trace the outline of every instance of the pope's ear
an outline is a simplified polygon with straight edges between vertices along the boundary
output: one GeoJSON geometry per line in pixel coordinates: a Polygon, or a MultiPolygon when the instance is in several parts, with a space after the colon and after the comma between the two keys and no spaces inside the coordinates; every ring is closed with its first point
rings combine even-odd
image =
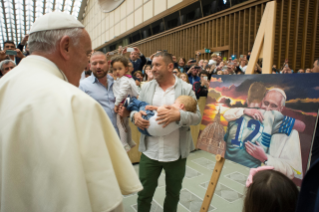
{"type": "Polygon", "coordinates": [[[66,60],[68,60],[70,57],[70,44],[71,40],[69,36],[63,36],[60,41],[59,48],[60,53],[62,57],[66,60]]]}

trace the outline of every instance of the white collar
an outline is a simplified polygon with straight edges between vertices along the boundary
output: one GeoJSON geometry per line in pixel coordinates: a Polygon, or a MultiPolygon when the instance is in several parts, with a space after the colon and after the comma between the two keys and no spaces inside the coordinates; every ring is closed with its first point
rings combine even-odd
{"type": "MultiPolygon", "coordinates": [[[[175,82],[173,86],[171,87],[175,87],[177,83],[177,81],[179,78],[178,77],[174,75],[175,79],[175,82]]],[[[155,80],[154,80],[156,84],[156,85],[160,87],[159,83],[155,80]]]]}
{"type": "Polygon", "coordinates": [[[59,69],[57,65],[50,60],[42,56],[36,55],[30,55],[27,57],[40,60],[46,63],[51,65],[52,66],[56,67],[61,73],[65,81],[68,82],[68,80],[63,71],[59,69]]]}

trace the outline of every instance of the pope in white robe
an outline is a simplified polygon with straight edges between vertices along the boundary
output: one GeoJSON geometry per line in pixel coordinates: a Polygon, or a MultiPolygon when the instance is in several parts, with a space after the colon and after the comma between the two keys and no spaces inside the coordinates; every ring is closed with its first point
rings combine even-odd
{"type": "Polygon", "coordinates": [[[96,101],[73,85],[67,82],[67,78],[56,64],[44,57],[31,55],[21,61],[20,65],[0,79],[0,179],[0,202],[1,212],[104,212],[117,210],[121,205],[123,195],[141,191],[142,187],[126,153],[122,147],[118,136],[104,110],[96,101]]]}

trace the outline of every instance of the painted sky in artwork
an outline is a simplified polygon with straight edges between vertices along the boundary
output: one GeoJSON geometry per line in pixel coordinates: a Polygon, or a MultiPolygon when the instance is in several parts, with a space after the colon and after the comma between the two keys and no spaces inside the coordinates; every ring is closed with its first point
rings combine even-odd
{"type": "MultiPolygon", "coordinates": [[[[319,101],[319,74],[292,74],[290,75],[255,75],[219,76],[215,75],[211,80],[207,103],[203,118],[203,124],[206,125],[205,122],[210,122],[214,117],[216,113],[216,108],[220,108],[222,115],[229,107],[241,107],[245,106],[248,90],[251,84],[259,81],[265,84],[268,89],[275,87],[283,89],[287,96],[286,106],[284,113],[288,111],[308,116],[316,117],[317,116],[319,101]]],[[[227,120],[221,120],[223,126],[227,126],[227,120]]]]}

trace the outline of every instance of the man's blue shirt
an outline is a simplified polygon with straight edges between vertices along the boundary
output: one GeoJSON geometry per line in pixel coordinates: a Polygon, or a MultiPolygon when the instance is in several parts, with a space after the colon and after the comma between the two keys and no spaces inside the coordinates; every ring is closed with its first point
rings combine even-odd
{"type": "Polygon", "coordinates": [[[199,82],[200,81],[200,77],[198,76],[192,76],[190,73],[189,75],[189,81],[191,85],[192,83],[192,86],[195,82],[199,82]]]}
{"type": "Polygon", "coordinates": [[[80,80],[80,84],[79,88],[90,96],[94,99],[101,105],[108,116],[117,132],[118,134],[118,131],[116,121],[116,115],[114,111],[115,101],[115,97],[113,91],[113,78],[107,74],[108,88],[107,88],[102,84],[99,81],[93,74],[85,79],[81,81],[80,80]]]}

